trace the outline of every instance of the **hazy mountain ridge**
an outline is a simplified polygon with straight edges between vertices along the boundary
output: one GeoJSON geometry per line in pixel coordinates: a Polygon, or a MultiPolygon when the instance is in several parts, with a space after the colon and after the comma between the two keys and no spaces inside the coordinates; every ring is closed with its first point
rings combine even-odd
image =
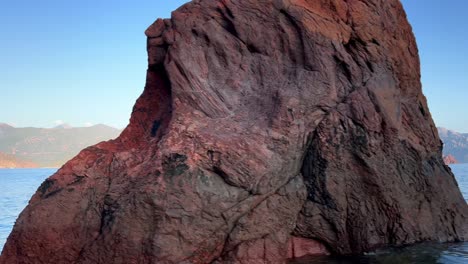
{"type": "Polygon", "coordinates": [[[459,133],[442,127],[438,127],[439,135],[444,144],[443,151],[444,156],[452,155],[459,163],[468,163],[468,133],[459,133]]]}
{"type": "Polygon", "coordinates": [[[5,124],[0,123],[0,152],[13,156],[18,160],[25,160],[30,161],[36,164],[40,167],[59,167],[77,154],[83,149],[97,143],[115,138],[120,134],[121,130],[104,125],[97,125],[89,127],[72,127],[63,125],[52,128],[36,128],[32,127],[18,128],[5,124]]]}
{"type": "Polygon", "coordinates": [[[38,165],[32,162],[31,162],[18,159],[16,156],[7,154],[0,152],[0,168],[34,168],[38,165]]]}

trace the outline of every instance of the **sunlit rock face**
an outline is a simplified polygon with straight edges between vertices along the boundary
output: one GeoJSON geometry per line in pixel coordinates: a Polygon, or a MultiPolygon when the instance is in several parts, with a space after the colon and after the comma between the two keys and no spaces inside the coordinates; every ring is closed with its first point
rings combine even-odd
{"type": "Polygon", "coordinates": [[[450,170],[443,164],[440,141],[421,89],[418,53],[414,37],[399,0],[327,0],[315,1],[293,0],[200,0],[190,2],[172,13],[172,19],[158,20],[147,29],[149,62],[145,91],[136,103],[130,124],[118,139],[85,149],[41,186],[19,218],[1,256],[0,263],[283,263],[287,257],[321,253],[349,254],[360,253],[382,246],[407,244],[425,240],[451,241],[467,239],[468,210],[450,170]]]}

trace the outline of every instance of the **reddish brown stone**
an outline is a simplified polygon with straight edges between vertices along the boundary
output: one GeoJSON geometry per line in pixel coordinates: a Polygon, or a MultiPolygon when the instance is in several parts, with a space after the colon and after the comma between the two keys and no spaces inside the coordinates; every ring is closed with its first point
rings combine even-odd
{"type": "Polygon", "coordinates": [[[458,163],[457,159],[452,155],[450,154],[443,157],[443,159],[445,164],[447,165],[454,164],[458,164],[458,163]]]}
{"type": "Polygon", "coordinates": [[[300,258],[305,256],[320,255],[329,255],[330,253],[324,245],[318,241],[315,240],[292,236],[288,243],[288,252],[287,254],[288,258],[300,258]]]}
{"type": "Polygon", "coordinates": [[[283,263],[287,257],[290,235],[318,241],[333,253],[345,254],[361,253],[380,246],[409,244],[427,240],[452,241],[468,239],[468,208],[449,169],[443,164],[440,141],[421,89],[418,54],[415,40],[399,0],[330,0],[312,1],[294,0],[262,1],[240,0],[201,0],[188,3],[173,13],[171,19],[159,20],[147,30],[149,61],[146,87],[134,109],[130,124],[118,139],[86,149],[42,185],[20,216],[5,246],[0,263],[283,263]]]}

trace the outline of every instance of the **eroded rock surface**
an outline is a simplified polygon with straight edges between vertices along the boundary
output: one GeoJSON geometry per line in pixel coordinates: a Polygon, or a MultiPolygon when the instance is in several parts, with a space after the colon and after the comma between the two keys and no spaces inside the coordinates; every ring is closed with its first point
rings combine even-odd
{"type": "Polygon", "coordinates": [[[201,0],[188,3],[173,13],[171,19],[160,19],[147,29],[149,61],[146,86],[134,109],[130,124],[118,139],[85,149],[41,186],[19,218],[0,258],[0,263],[282,263],[294,251],[309,252],[308,247],[340,254],[359,253],[383,246],[408,244],[427,240],[452,241],[468,239],[468,210],[450,170],[443,164],[440,141],[421,89],[418,53],[414,37],[401,5],[398,0],[254,0],[201,0]]]}

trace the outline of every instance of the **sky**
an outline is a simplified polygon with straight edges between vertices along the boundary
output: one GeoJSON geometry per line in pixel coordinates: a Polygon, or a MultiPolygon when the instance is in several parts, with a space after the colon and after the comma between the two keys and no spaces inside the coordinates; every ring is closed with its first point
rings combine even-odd
{"type": "Polygon", "coordinates": [[[421,64],[423,91],[427,98],[432,116],[437,126],[440,126],[460,132],[468,133],[468,21],[465,16],[468,9],[468,1],[464,0],[402,0],[417,40],[421,64]]]}
{"type": "Polygon", "coordinates": [[[159,17],[169,18],[172,11],[187,1],[173,0],[169,1],[151,0],[81,0],[75,1],[53,0],[22,0],[8,1],[0,1],[0,121],[17,126],[51,127],[65,122],[75,126],[85,126],[102,123],[123,129],[128,123],[133,105],[144,88],[147,65],[146,39],[143,31],[159,17]]]}
{"type": "MultiPolygon", "coordinates": [[[[0,1],[0,121],[17,126],[51,127],[65,122],[75,126],[87,126],[100,123],[122,128],[127,125],[134,102],[143,91],[147,64],[145,29],[159,17],[168,18],[172,10],[188,1],[176,0],[167,1],[147,0],[86,0],[74,1],[52,0],[14,0],[16,1],[0,1]]],[[[421,58],[423,90],[427,98],[436,125],[462,132],[468,132],[468,37],[467,33],[468,22],[464,19],[468,5],[467,0],[402,0],[417,39],[421,58]]]]}

